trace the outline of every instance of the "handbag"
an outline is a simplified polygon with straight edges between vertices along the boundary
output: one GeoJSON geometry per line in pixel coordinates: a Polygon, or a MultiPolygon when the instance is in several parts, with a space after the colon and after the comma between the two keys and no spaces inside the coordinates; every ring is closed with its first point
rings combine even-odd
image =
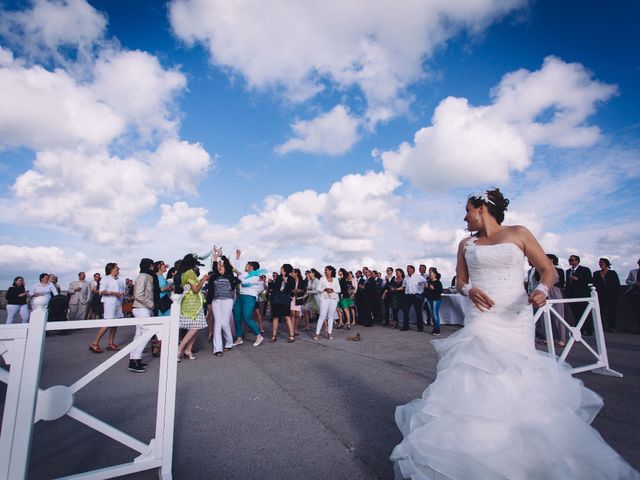
{"type": "Polygon", "coordinates": [[[285,281],[282,281],[280,289],[273,291],[272,298],[272,304],[284,306],[290,306],[291,302],[291,297],[283,291],[286,285],[285,281]]]}
{"type": "Polygon", "coordinates": [[[170,309],[173,302],[168,294],[164,296],[160,297],[159,301],[158,302],[158,310],[164,313],[170,309]]]}
{"type": "Polygon", "coordinates": [[[288,306],[291,304],[291,297],[283,292],[279,290],[278,290],[273,293],[272,303],[279,305],[288,306]]]}
{"type": "Polygon", "coordinates": [[[122,303],[122,312],[126,314],[131,313],[133,309],[133,301],[128,301],[130,302],[126,302],[122,303]]]}

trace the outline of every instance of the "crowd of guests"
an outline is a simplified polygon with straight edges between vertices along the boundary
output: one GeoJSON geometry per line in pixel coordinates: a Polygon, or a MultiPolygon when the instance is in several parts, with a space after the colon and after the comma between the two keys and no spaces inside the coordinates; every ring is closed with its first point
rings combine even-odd
{"type": "MultiPolygon", "coordinates": [[[[418,332],[429,326],[431,335],[440,335],[440,307],[444,288],[437,267],[407,265],[406,269],[387,267],[384,273],[364,267],[354,272],[327,264],[322,273],[314,268],[303,272],[289,264],[283,264],[278,272],[269,273],[256,261],[241,262],[241,250],[236,250],[233,263],[215,245],[211,254],[211,271],[202,274],[203,258],[189,253],[169,267],[165,262],[144,258],[140,262],[140,271],[135,280],[121,278],[119,266],[113,262],[106,264],[104,276],[96,272],[90,282],[82,271],[63,296],[56,275],[43,273],[30,291],[25,288],[23,277],[17,277],[7,292],[7,323],[28,322],[30,313],[29,304],[31,298],[45,296],[48,302],[49,321],[133,317],[169,316],[172,302],[171,293],[181,294],[179,307],[181,335],[176,360],[195,359],[194,346],[199,332],[207,328],[213,354],[218,357],[243,343],[248,329],[253,335],[253,346],[261,346],[267,335],[267,320],[271,321],[269,343],[277,342],[280,323],[285,327],[287,342],[295,342],[299,330],[310,331],[316,321],[313,340],[318,341],[324,332],[328,340],[334,340],[334,329],[351,329],[356,323],[368,328],[377,323],[404,331],[410,330],[409,320],[413,310],[418,332]]],[[[620,282],[608,259],[600,258],[600,270],[593,272],[581,265],[578,255],[569,256],[570,269],[563,271],[556,256],[551,254],[547,256],[556,269],[557,281],[548,298],[582,298],[590,296],[590,284],[596,286],[605,330],[615,332],[617,317],[616,307],[620,282]]],[[[103,353],[102,340],[107,333],[106,350],[115,352],[121,348],[115,343],[117,327],[101,327],[88,349],[94,353],[103,353]]],[[[640,324],[640,286],[638,269],[633,269],[627,279],[627,294],[640,324]]],[[[147,345],[142,344],[130,354],[129,370],[135,372],[147,371],[141,357],[147,345]]],[[[567,333],[559,319],[553,318],[554,337],[560,347],[567,342],[567,333]]],[[[532,267],[526,275],[525,289],[534,290],[541,278],[532,267]]],[[[586,304],[569,303],[575,323],[582,317],[586,304]]],[[[154,336],[149,347],[153,356],[160,356],[161,342],[154,336]]],[[[590,318],[581,326],[583,335],[593,335],[593,324],[590,318]]],[[[146,327],[138,325],[134,340],[145,333],[146,327]]],[[[563,304],[557,304],[553,307],[564,317],[563,304]]]]}
{"type": "MultiPolygon", "coordinates": [[[[591,284],[596,289],[604,331],[611,333],[616,332],[618,317],[617,313],[618,299],[621,285],[619,277],[608,258],[600,258],[598,264],[600,269],[593,272],[581,264],[580,256],[573,254],[569,256],[568,261],[570,268],[565,270],[559,268],[559,258],[553,254],[546,254],[549,261],[553,266],[556,272],[556,281],[553,288],[549,293],[549,299],[571,299],[586,298],[591,296],[591,284]]],[[[590,312],[585,316],[587,302],[572,302],[567,304],[571,311],[572,326],[576,326],[585,315],[581,328],[581,335],[592,336],[594,332],[594,324],[590,312]]],[[[637,323],[640,328],[640,279],[638,275],[638,269],[632,269],[626,280],[627,287],[625,294],[631,304],[637,323]]],[[[558,317],[552,315],[552,323],[553,335],[557,346],[564,346],[568,338],[568,332],[558,317]]],[[[540,279],[538,272],[532,266],[527,273],[525,284],[528,293],[534,290],[539,283],[540,279]]],[[[536,337],[543,343],[542,321],[537,324],[536,337]]],[[[560,317],[564,318],[564,306],[561,302],[552,307],[558,312],[560,317]]]]}

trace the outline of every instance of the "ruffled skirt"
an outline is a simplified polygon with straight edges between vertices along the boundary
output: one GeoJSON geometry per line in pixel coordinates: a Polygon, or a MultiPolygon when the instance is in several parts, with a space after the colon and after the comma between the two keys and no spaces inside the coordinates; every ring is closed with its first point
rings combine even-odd
{"type": "Polygon", "coordinates": [[[640,477],[602,438],[590,424],[602,405],[601,398],[568,373],[567,366],[558,365],[555,359],[533,347],[533,331],[523,334],[522,326],[494,325],[490,322],[474,322],[447,338],[432,342],[439,356],[437,380],[424,391],[422,397],[396,409],[395,419],[405,439],[392,452],[397,478],[474,480],[491,479],[636,479],[640,477]]]}

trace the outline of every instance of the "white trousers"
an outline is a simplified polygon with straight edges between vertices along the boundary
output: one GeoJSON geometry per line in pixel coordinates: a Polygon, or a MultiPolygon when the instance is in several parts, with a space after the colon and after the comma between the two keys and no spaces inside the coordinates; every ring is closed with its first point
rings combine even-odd
{"type": "Polygon", "coordinates": [[[103,303],[104,311],[103,319],[123,318],[124,315],[122,311],[122,305],[119,301],[112,303],[103,303]]]}
{"type": "Polygon", "coordinates": [[[7,308],[7,319],[6,324],[10,324],[15,323],[16,318],[19,312],[22,322],[23,323],[28,323],[30,315],[29,306],[25,304],[26,305],[14,305],[8,304],[6,308],[7,308]]]}
{"type": "MultiPolygon", "coordinates": [[[[152,316],[152,310],[145,308],[133,308],[132,313],[135,318],[147,318],[152,316]]],[[[131,352],[130,356],[130,360],[141,360],[143,351],[146,345],[146,342],[137,347],[131,352]]],[[[148,327],[145,325],[136,325],[136,329],[135,334],[133,340],[134,341],[141,336],[147,331],[148,327]]]]}
{"type": "Polygon", "coordinates": [[[223,351],[222,333],[224,332],[225,342],[225,348],[233,348],[233,339],[230,326],[230,320],[234,302],[233,299],[225,299],[221,300],[212,300],[213,326],[213,351],[214,353],[223,351]]]}
{"type": "Polygon", "coordinates": [[[86,317],[88,304],[76,303],[78,304],[70,304],[69,309],[68,316],[69,320],[85,320],[86,317]]]}
{"type": "Polygon", "coordinates": [[[335,317],[337,308],[338,298],[331,299],[321,296],[320,300],[319,311],[319,317],[317,321],[316,331],[316,335],[320,334],[324,320],[327,320],[328,328],[328,334],[332,334],[333,326],[333,321],[335,317]]]}

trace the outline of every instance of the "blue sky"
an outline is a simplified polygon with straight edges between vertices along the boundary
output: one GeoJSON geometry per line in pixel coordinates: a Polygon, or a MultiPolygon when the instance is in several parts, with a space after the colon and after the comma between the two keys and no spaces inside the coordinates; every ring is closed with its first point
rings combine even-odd
{"type": "Polygon", "coordinates": [[[465,235],[462,217],[467,194],[498,185],[512,201],[506,223],[529,226],[547,250],[563,258],[577,252],[592,269],[600,256],[608,256],[623,277],[637,260],[640,112],[637,2],[463,1],[440,5],[424,2],[379,2],[373,9],[368,2],[255,2],[250,6],[227,1],[117,2],[54,1],[3,2],[0,23],[0,279],[5,285],[18,273],[33,282],[40,271],[54,271],[67,283],[79,270],[98,271],[108,261],[118,261],[131,276],[142,256],[172,261],[193,250],[205,253],[215,242],[229,252],[237,248],[273,269],[286,260],[304,268],[328,263],[349,268],[424,263],[436,266],[447,276],[453,273],[456,242],[465,235]]]}

